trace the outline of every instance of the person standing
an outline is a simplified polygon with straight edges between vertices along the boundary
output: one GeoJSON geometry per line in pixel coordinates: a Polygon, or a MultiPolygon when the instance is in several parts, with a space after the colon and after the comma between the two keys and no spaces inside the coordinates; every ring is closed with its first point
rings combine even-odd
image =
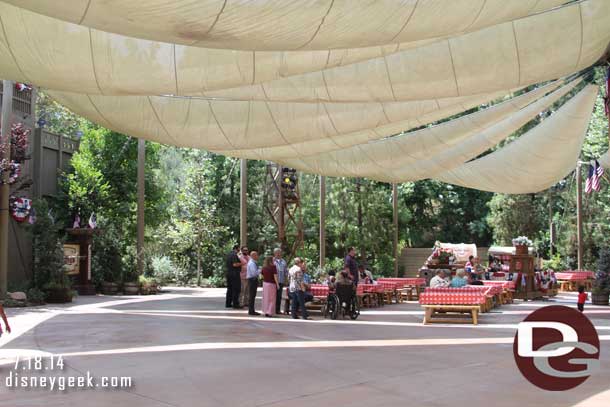
{"type": "Polygon", "coordinates": [[[260,313],[256,312],[254,308],[255,306],[255,302],[258,285],[258,280],[260,272],[257,262],[259,257],[257,251],[252,251],[249,256],[249,260],[247,264],[247,273],[248,295],[248,315],[260,315],[260,313]]]}
{"type": "MultiPolygon", "coordinates": [[[[10,334],[11,333],[11,329],[6,315],[2,304],[0,304],[0,316],[3,321],[5,325],[6,332],[10,334]]],[[[0,336],[2,336],[2,330],[0,325],[0,336]]]]}
{"type": "Polygon", "coordinates": [[[358,285],[358,263],[355,258],[356,254],[354,247],[349,247],[348,252],[345,258],[344,266],[348,268],[351,275],[351,278],[354,284],[358,285]]]}
{"type": "Polygon", "coordinates": [[[276,298],[279,286],[277,269],[274,263],[274,258],[270,256],[264,258],[262,271],[263,279],[263,302],[262,309],[265,317],[272,317],[275,312],[276,306],[276,298]]]}
{"type": "Polygon", "coordinates": [[[230,253],[227,255],[226,264],[227,271],[226,272],[227,283],[226,302],[226,308],[241,308],[239,300],[241,288],[240,271],[241,273],[241,262],[238,256],[239,245],[235,245],[230,253]]]}
{"type": "Polygon", "coordinates": [[[249,291],[248,288],[247,269],[247,265],[250,259],[249,255],[249,251],[247,246],[243,246],[239,254],[239,259],[241,262],[241,270],[240,274],[241,284],[240,296],[239,298],[241,306],[244,307],[248,304],[248,295],[249,291]]]}
{"type": "Polygon", "coordinates": [[[297,307],[301,308],[302,318],[305,319],[309,319],[307,311],[305,307],[304,295],[305,291],[305,286],[303,278],[303,271],[302,269],[303,261],[298,257],[294,259],[294,265],[290,268],[288,273],[289,277],[289,286],[291,305],[291,314],[293,319],[297,319],[297,307]]]}
{"type": "Polygon", "coordinates": [[[288,270],[286,261],[282,257],[282,251],[279,247],[274,250],[274,256],[273,261],[275,265],[277,272],[278,287],[277,292],[276,298],[275,313],[280,314],[282,296],[282,292],[286,284],[288,277],[287,272],[288,270]]]}

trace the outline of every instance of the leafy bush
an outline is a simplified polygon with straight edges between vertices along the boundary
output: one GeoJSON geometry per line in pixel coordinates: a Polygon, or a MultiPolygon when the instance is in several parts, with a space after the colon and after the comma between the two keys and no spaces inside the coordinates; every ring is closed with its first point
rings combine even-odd
{"type": "Polygon", "coordinates": [[[124,267],[120,244],[121,237],[116,228],[112,224],[101,221],[100,234],[94,236],[92,246],[92,262],[91,266],[92,272],[92,281],[99,287],[103,281],[110,282],[120,282],[124,267]]]}
{"type": "Polygon", "coordinates": [[[600,256],[598,262],[598,267],[595,280],[592,289],[592,293],[598,295],[610,295],[610,248],[607,247],[600,250],[600,256]]]}
{"type": "Polygon", "coordinates": [[[550,269],[554,271],[559,271],[568,269],[567,268],[567,266],[562,259],[561,254],[557,253],[549,260],[544,260],[543,263],[543,267],[546,269],[550,269]]]}
{"type": "Polygon", "coordinates": [[[36,200],[33,206],[38,216],[36,221],[30,228],[33,241],[33,286],[39,289],[49,288],[53,286],[70,287],[70,282],[65,273],[64,265],[63,241],[60,237],[59,232],[60,228],[49,213],[49,208],[45,200],[36,200]]]}
{"type": "Polygon", "coordinates": [[[153,276],[159,281],[163,284],[166,284],[177,281],[176,269],[172,263],[171,259],[166,256],[160,256],[158,257],[153,257],[151,260],[151,271],[153,276]]]}

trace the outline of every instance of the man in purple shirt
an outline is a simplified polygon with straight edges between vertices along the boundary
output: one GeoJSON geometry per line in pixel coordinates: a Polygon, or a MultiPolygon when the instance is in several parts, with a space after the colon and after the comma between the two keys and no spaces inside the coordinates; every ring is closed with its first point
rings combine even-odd
{"type": "Polygon", "coordinates": [[[345,257],[344,266],[348,268],[350,272],[352,280],[353,280],[354,284],[358,284],[358,264],[355,258],[356,254],[355,250],[353,247],[349,247],[348,250],[347,256],[345,257]]]}

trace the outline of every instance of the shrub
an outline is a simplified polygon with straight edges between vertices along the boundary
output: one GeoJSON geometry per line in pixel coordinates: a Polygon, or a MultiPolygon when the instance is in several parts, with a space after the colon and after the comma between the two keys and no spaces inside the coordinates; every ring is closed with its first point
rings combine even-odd
{"type": "Polygon", "coordinates": [[[598,295],[610,295],[610,248],[607,247],[600,250],[600,258],[599,256],[597,271],[595,280],[593,284],[592,293],[598,295]]]}

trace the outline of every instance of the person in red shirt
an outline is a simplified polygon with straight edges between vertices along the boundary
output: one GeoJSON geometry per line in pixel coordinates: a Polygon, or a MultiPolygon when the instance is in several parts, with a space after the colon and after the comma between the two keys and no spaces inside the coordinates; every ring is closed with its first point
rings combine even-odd
{"type": "Polygon", "coordinates": [[[588,299],[588,295],[585,291],[585,287],[583,286],[579,286],[578,291],[579,292],[578,297],[577,305],[578,309],[580,312],[584,312],[584,305],[587,299],[588,299]]]}

